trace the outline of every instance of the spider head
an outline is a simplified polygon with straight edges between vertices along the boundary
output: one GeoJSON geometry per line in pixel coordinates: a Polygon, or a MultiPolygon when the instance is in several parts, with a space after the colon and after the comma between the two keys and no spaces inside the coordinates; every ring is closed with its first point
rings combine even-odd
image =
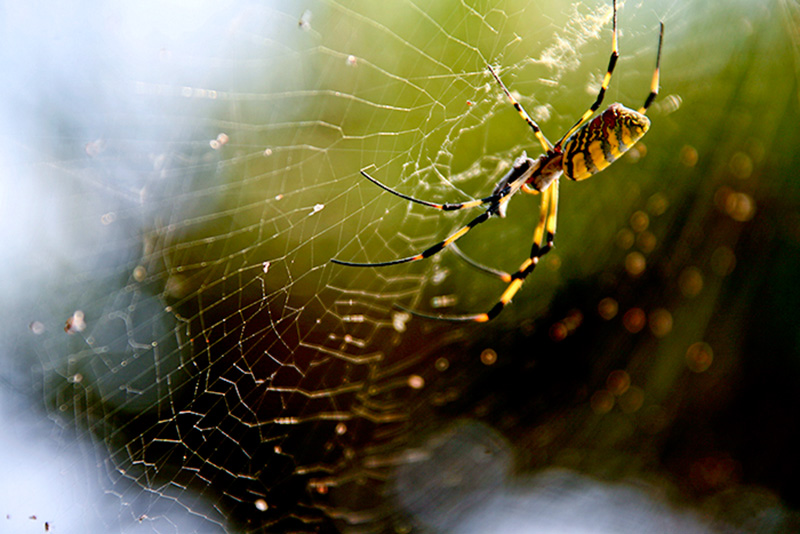
{"type": "Polygon", "coordinates": [[[605,110],[578,130],[564,142],[563,149],[564,153],[562,162],[564,173],[568,178],[575,180],[583,180],[603,170],[627,151],[646,133],[650,126],[650,120],[643,114],[615,102],[605,110]]]}

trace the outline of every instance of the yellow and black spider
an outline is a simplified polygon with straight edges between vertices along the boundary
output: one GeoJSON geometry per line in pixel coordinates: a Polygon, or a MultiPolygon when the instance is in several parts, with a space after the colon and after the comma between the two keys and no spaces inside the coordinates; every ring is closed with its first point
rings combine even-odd
{"type": "Polygon", "coordinates": [[[655,70],[652,79],[650,92],[638,112],[615,102],[589,122],[602,103],[619,55],[618,48],[616,4],[614,0],[612,51],[607,70],[595,101],[573,126],[554,144],[550,143],[535,122],[508,90],[493,67],[486,66],[521,117],[530,127],[545,152],[536,159],[530,158],[524,153],[514,161],[512,168],[499,182],[489,196],[467,202],[439,204],[410,197],[388,187],[361,170],[362,175],[381,188],[408,201],[445,211],[451,211],[488,205],[485,211],[442,241],[413,256],[377,263],[358,263],[332,259],[332,263],[358,267],[380,267],[417,261],[431,256],[452,245],[451,249],[461,255],[454,243],[476,226],[495,216],[504,217],[508,200],[519,191],[533,194],[542,193],[539,221],[534,231],[533,242],[530,254],[516,272],[510,274],[488,268],[467,259],[470,264],[500,278],[508,284],[498,301],[488,312],[463,315],[428,314],[407,310],[416,315],[438,320],[486,322],[496,317],[512,299],[543,256],[552,248],[556,229],[559,178],[563,175],[571,180],[580,181],[600,172],[631,148],[650,128],[650,120],[644,115],[658,93],[660,62],[664,28],[661,22],[655,70]]]}

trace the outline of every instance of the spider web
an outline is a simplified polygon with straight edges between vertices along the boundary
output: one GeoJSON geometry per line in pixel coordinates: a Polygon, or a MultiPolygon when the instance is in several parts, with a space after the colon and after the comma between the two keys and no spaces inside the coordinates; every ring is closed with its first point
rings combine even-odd
{"type": "MultiPolygon", "coordinates": [[[[145,2],[123,8],[81,6],[39,16],[36,5],[5,8],[9,28],[35,18],[41,26],[9,33],[21,41],[37,43],[27,54],[4,59],[18,74],[4,103],[17,128],[4,142],[3,158],[15,175],[6,185],[23,201],[7,208],[20,231],[9,240],[7,253],[23,258],[13,276],[26,280],[34,295],[9,290],[36,339],[38,390],[60,430],[69,474],[87,468],[97,476],[84,490],[96,503],[92,514],[66,514],[55,499],[36,515],[53,514],[61,531],[166,532],[260,532],[344,529],[411,528],[392,503],[381,497],[395,466],[409,463],[402,453],[428,385],[447,363],[438,353],[448,341],[479,335],[473,330],[415,320],[392,306],[397,303],[423,310],[484,311],[502,291],[446,252],[426,262],[384,269],[352,269],[329,264],[329,258],[376,262],[416,253],[462,223],[468,215],[444,215],[385,194],[359,176],[360,168],[407,194],[435,201],[456,201],[484,196],[523,150],[537,152],[532,138],[484,69],[488,63],[501,66],[501,76],[552,139],[565,130],[593,99],[609,54],[611,8],[604,3],[534,6],[527,2],[442,2],[206,2],[187,8],[145,2]]],[[[468,254],[513,270],[524,255],[537,212],[537,199],[515,200],[508,221],[489,223],[462,241],[468,254]]],[[[626,28],[622,67],[613,96],[627,102],[643,99],[654,52],[656,19],[631,7],[620,14],[626,28]]],[[[537,292],[521,296],[499,321],[515,321],[544,309],[561,280],[593,268],[591,261],[572,266],[569,247],[550,255],[536,278],[537,292]]],[[[470,428],[455,433],[471,447],[495,447],[499,465],[507,464],[500,438],[474,438],[470,428]]],[[[599,228],[596,242],[606,242],[615,229],[599,228]]]]}

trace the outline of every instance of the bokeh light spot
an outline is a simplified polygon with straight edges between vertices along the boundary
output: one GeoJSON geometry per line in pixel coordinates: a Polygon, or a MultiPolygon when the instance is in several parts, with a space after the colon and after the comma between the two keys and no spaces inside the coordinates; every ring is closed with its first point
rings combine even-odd
{"type": "Polygon", "coordinates": [[[681,293],[688,298],[692,298],[698,295],[702,290],[704,282],[702,273],[697,267],[691,266],[684,269],[680,274],[678,278],[678,282],[681,293]]]}
{"type": "Polygon", "coordinates": [[[755,200],[750,195],[743,193],[734,193],[728,197],[728,202],[726,206],[727,212],[730,216],[733,219],[740,222],[745,222],[750,220],[754,217],[756,210],[755,200]]]}
{"type": "Polygon", "coordinates": [[[136,282],[141,282],[145,279],[147,272],[145,266],[139,265],[133,269],[133,277],[136,282]]]}
{"type": "Polygon", "coordinates": [[[617,370],[610,372],[606,380],[606,386],[609,392],[615,396],[619,396],[626,392],[630,388],[631,380],[629,374],[623,370],[617,370]]]}
{"type": "Polygon", "coordinates": [[[420,389],[424,387],[425,383],[424,378],[418,375],[411,375],[408,379],[408,385],[413,389],[420,389]]]}
{"type": "Polygon", "coordinates": [[[583,313],[578,309],[573,309],[568,312],[566,317],[562,321],[565,326],[570,333],[574,331],[582,324],[583,320],[583,313]]]}
{"type": "Polygon", "coordinates": [[[657,337],[664,337],[672,331],[673,323],[673,319],[671,314],[667,309],[659,308],[650,313],[649,322],[649,326],[652,333],[657,337]]]}
{"type": "Polygon", "coordinates": [[[642,274],[646,268],[646,260],[643,254],[639,252],[630,252],[625,259],[625,267],[630,276],[636,277],[642,274]]]}
{"type": "Polygon", "coordinates": [[[646,317],[645,312],[639,307],[630,309],[623,315],[623,325],[630,333],[636,333],[642,330],[646,323],[646,317]]]}
{"type": "Polygon", "coordinates": [[[754,217],[756,210],[756,204],[752,196],[742,192],[738,192],[726,186],[721,186],[715,193],[714,197],[715,203],[720,211],[724,212],[733,219],[740,222],[745,222],[750,220],[754,217]]]}
{"type": "Polygon", "coordinates": [[[590,405],[593,412],[600,415],[608,413],[613,408],[615,401],[613,394],[606,390],[597,390],[592,396],[590,400],[590,405]]]}
{"type": "Polygon", "coordinates": [[[734,153],[729,162],[729,166],[733,175],[740,179],[745,179],[751,176],[753,169],[753,163],[751,157],[741,151],[734,153]]]}
{"type": "Polygon", "coordinates": [[[657,244],[657,239],[654,234],[648,231],[644,231],[637,236],[636,242],[638,247],[642,252],[646,254],[652,252],[655,248],[657,244]]]}
{"type": "Polygon", "coordinates": [[[695,373],[701,373],[707,370],[711,365],[713,361],[713,350],[706,342],[696,342],[687,349],[686,356],[686,363],[688,368],[695,373]]]}
{"type": "Polygon", "coordinates": [[[617,315],[619,308],[618,302],[614,299],[610,297],[606,297],[601,300],[598,304],[598,313],[603,319],[607,320],[611,320],[617,315]]]}
{"type": "Polygon", "coordinates": [[[647,151],[646,146],[639,144],[634,146],[625,154],[626,160],[630,163],[634,163],[638,162],[641,158],[645,156],[647,151]]]}
{"type": "Polygon", "coordinates": [[[655,193],[648,199],[646,207],[647,211],[653,216],[657,216],[661,215],[666,212],[669,206],[669,201],[667,197],[662,193],[655,193]]]}
{"type": "Polygon", "coordinates": [[[644,402],[644,391],[637,386],[632,386],[619,397],[618,402],[620,409],[625,413],[633,413],[639,410],[642,406],[644,402]]]}
{"type": "Polygon", "coordinates": [[[549,335],[552,340],[557,342],[562,340],[566,338],[569,332],[566,326],[563,322],[559,321],[551,326],[549,330],[549,335]]]}
{"type": "Polygon", "coordinates": [[[631,215],[630,222],[631,228],[637,233],[641,232],[647,229],[649,225],[649,216],[643,211],[637,211],[631,215]]]}
{"type": "Polygon", "coordinates": [[[482,351],[480,355],[480,359],[483,364],[488,366],[489,365],[493,365],[497,360],[498,355],[494,349],[488,348],[482,351]]]}
{"type": "Polygon", "coordinates": [[[635,236],[633,232],[628,228],[624,228],[617,233],[616,240],[616,245],[621,249],[626,250],[632,247],[635,242],[635,236]]]}
{"type": "Polygon", "coordinates": [[[31,332],[36,335],[40,335],[44,333],[45,331],[45,326],[42,322],[38,321],[34,321],[30,323],[29,327],[31,332]]]}

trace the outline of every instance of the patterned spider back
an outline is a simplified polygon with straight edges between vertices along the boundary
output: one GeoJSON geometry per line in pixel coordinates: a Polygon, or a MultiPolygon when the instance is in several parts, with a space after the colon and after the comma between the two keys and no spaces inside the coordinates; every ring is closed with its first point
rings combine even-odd
{"type": "Polygon", "coordinates": [[[583,126],[564,142],[562,165],[565,176],[576,181],[583,180],[603,170],[627,151],[647,132],[650,126],[650,120],[643,114],[615,102],[599,115],[583,126]]]}

